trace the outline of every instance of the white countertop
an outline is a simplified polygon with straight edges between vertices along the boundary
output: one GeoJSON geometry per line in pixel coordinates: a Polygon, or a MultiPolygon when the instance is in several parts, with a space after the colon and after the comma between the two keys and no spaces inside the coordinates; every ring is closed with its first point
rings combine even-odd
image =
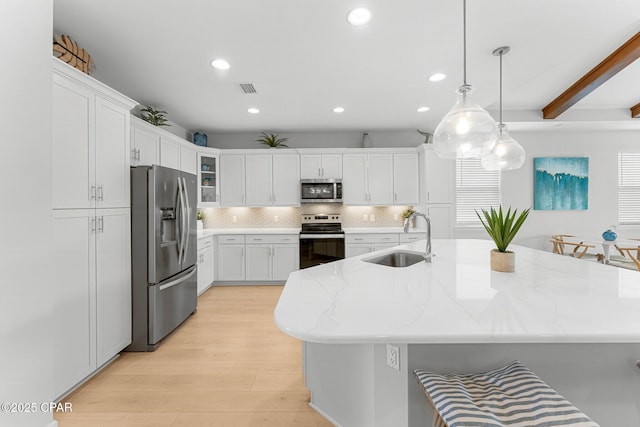
{"type": "Polygon", "coordinates": [[[298,228],[219,228],[215,229],[207,228],[208,229],[198,230],[198,239],[214,235],[233,234],[293,234],[298,235],[301,230],[298,228]]]}
{"type": "MultiPolygon", "coordinates": [[[[528,343],[640,342],[640,276],[637,272],[515,245],[509,246],[516,254],[516,270],[513,274],[490,271],[489,253],[494,244],[487,240],[436,240],[432,242],[435,259],[431,264],[423,262],[404,268],[391,268],[361,261],[375,254],[368,254],[294,272],[289,277],[275,311],[275,323],[286,333],[301,340],[325,343],[491,343],[497,342],[528,343]]],[[[407,250],[424,251],[425,240],[400,246],[407,250]]]]}
{"type": "MultiPolygon", "coordinates": [[[[365,233],[404,233],[404,227],[344,227],[343,229],[346,234],[365,233]]],[[[409,228],[408,233],[424,233],[427,231],[425,229],[415,228],[409,228]]]]}

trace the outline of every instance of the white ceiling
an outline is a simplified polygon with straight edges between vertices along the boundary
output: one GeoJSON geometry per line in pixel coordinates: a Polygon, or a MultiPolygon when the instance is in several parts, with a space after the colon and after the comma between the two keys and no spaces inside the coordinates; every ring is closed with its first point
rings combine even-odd
{"type": "MultiPolygon", "coordinates": [[[[168,111],[170,120],[188,129],[212,132],[330,130],[433,129],[453,103],[455,90],[462,82],[462,0],[103,0],[54,0],[54,32],[69,35],[90,53],[97,67],[93,76],[143,104],[149,104],[168,111]],[[348,11],[363,5],[374,14],[368,26],[354,27],[345,22],[348,11]],[[220,56],[230,61],[231,69],[223,72],[212,69],[209,61],[220,56]],[[444,82],[430,83],[426,77],[437,71],[449,74],[444,82]],[[239,90],[238,83],[254,83],[258,93],[248,95],[239,90]],[[247,108],[254,106],[262,111],[257,115],[247,114],[247,108]],[[340,104],[346,111],[338,115],[330,110],[340,104]],[[431,107],[427,113],[415,112],[422,104],[431,107]]],[[[478,104],[497,111],[499,59],[491,54],[494,48],[507,44],[512,51],[504,57],[504,121],[518,126],[540,125],[542,108],[640,30],[640,0],[469,0],[467,6],[468,82],[475,86],[478,104]]],[[[640,102],[640,61],[635,62],[554,121],[623,122],[627,127],[640,128],[640,119],[631,119],[628,108],[640,102]]]]}

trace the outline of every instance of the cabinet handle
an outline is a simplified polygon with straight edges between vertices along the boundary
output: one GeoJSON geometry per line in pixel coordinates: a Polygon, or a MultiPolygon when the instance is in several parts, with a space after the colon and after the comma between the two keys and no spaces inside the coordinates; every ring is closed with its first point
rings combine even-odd
{"type": "Polygon", "coordinates": [[[137,149],[137,160],[140,161],[141,161],[141,149],[137,149]]]}
{"type": "Polygon", "coordinates": [[[255,241],[261,241],[264,239],[260,238],[254,238],[255,241]]]}
{"type": "Polygon", "coordinates": [[[90,200],[96,200],[96,186],[94,185],[92,185],[90,189],[90,200]]]}
{"type": "Polygon", "coordinates": [[[97,219],[93,218],[91,220],[91,233],[95,233],[96,231],[96,220],[97,219]]]}
{"type": "Polygon", "coordinates": [[[428,190],[427,195],[427,200],[430,200],[430,193],[428,190]]]}
{"type": "Polygon", "coordinates": [[[381,240],[392,240],[389,238],[384,238],[381,240]]]}
{"type": "Polygon", "coordinates": [[[322,168],[322,174],[323,178],[325,175],[325,171],[323,167],[322,168]]]}
{"type": "Polygon", "coordinates": [[[321,177],[322,175],[321,168],[318,168],[318,176],[321,177]]]}
{"type": "Polygon", "coordinates": [[[131,150],[131,155],[130,157],[132,161],[136,161],[136,150],[134,149],[131,150]]]}
{"type": "Polygon", "coordinates": [[[100,233],[104,233],[104,218],[102,215],[98,220],[98,230],[100,233]]]}
{"type": "Polygon", "coordinates": [[[104,195],[103,184],[100,184],[98,187],[98,200],[103,201],[104,201],[104,195]]]}
{"type": "Polygon", "coordinates": [[[355,241],[360,241],[364,239],[361,238],[354,238],[355,241]]]}

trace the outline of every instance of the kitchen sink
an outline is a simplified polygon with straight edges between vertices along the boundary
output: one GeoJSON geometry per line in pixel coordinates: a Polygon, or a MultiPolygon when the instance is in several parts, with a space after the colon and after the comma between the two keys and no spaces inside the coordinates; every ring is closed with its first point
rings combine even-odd
{"type": "Polygon", "coordinates": [[[403,251],[402,250],[383,254],[375,257],[363,259],[363,261],[384,266],[401,268],[410,266],[419,262],[425,261],[424,254],[419,252],[403,251]]]}

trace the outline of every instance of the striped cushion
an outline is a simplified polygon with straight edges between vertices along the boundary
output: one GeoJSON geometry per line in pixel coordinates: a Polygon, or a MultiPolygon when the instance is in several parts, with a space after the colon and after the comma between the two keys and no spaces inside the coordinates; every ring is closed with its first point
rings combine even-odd
{"type": "Polygon", "coordinates": [[[517,360],[502,368],[484,373],[466,375],[452,374],[441,375],[418,370],[414,372],[418,381],[424,388],[427,395],[432,402],[439,415],[448,427],[493,426],[526,427],[575,426],[593,427],[598,425],[552,389],[517,360]]]}

